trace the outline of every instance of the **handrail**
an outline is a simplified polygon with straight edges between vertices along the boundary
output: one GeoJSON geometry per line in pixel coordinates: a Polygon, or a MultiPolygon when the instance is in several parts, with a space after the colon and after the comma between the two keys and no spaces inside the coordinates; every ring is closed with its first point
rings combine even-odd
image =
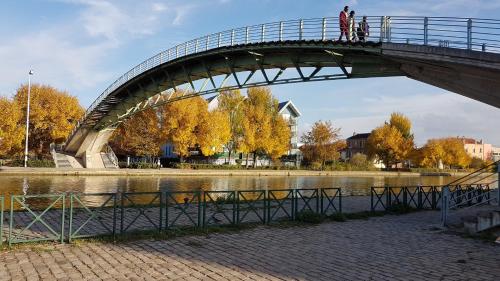
{"type": "MultiPolygon", "coordinates": [[[[103,100],[115,90],[146,71],[165,63],[173,61],[186,56],[222,47],[265,42],[295,40],[336,40],[339,35],[339,22],[337,17],[299,19],[265,23],[230,29],[200,37],[180,44],[159,53],[149,58],[137,65],[121,76],[105,89],[89,107],[82,118],[75,127],[70,136],[72,136],[89,114],[93,112],[103,100]]],[[[500,35],[497,30],[500,30],[500,20],[492,19],[448,17],[398,16],[366,16],[370,26],[369,40],[374,41],[436,46],[489,52],[500,53],[500,35]],[[449,34],[462,34],[462,36],[453,36],[449,34]],[[481,38],[482,34],[490,38],[481,38]],[[451,38],[457,39],[451,42],[451,38]]],[[[358,16],[357,23],[362,19],[358,16]]]]}
{"type": "Polygon", "coordinates": [[[119,167],[119,161],[116,155],[110,146],[107,144],[105,147],[105,152],[108,157],[112,163],[115,167],[119,167]]]}
{"type": "Polygon", "coordinates": [[[455,185],[465,182],[461,180],[463,180],[471,176],[476,177],[474,176],[478,176],[484,173],[486,169],[490,168],[500,163],[500,160],[498,160],[486,166],[471,173],[464,176],[449,183],[446,185],[455,185]],[[477,173],[480,172],[479,174],[475,175],[473,175],[477,173]]]}

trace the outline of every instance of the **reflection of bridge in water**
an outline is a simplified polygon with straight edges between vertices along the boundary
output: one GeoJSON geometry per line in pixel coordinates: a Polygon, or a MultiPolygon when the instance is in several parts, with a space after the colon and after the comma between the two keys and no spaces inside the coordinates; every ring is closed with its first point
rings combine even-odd
{"type": "Polygon", "coordinates": [[[349,44],[334,41],[338,36],[338,19],[334,18],[283,21],[228,30],[192,40],[160,53],[138,65],[118,79],[102,93],[88,109],[66,143],[65,152],[76,157],[86,168],[99,168],[110,162],[106,155],[101,153],[116,126],[139,111],[181,99],[217,92],[221,89],[236,89],[267,85],[373,77],[404,76],[451,91],[500,108],[499,84],[500,54],[500,21],[487,19],[442,18],[434,17],[367,17],[371,27],[370,42],[349,44]],[[181,95],[175,95],[173,91],[186,86],[189,90],[181,95]]]}

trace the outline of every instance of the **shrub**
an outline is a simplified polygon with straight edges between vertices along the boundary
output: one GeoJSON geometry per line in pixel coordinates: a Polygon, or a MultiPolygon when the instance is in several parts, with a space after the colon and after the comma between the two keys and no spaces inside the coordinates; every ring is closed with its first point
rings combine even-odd
{"type": "Polygon", "coordinates": [[[323,220],[322,216],[319,214],[315,212],[307,210],[308,211],[302,211],[297,213],[296,218],[297,221],[309,223],[315,223],[313,224],[321,223],[323,220]]]}

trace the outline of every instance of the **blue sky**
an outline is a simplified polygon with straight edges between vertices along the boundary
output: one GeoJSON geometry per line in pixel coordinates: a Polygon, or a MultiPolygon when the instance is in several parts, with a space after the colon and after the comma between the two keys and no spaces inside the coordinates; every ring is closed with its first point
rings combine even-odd
{"type": "MultiPolygon", "coordinates": [[[[250,1],[234,0],[145,0],[141,1],[123,0],[45,0],[2,0],[0,4],[0,53],[0,95],[12,95],[21,83],[25,83],[30,66],[36,71],[33,81],[52,85],[79,97],[83,106],[87,107],[111,82],[141,61],[167,48],[202,35],[236,27],[280,20],[332,16],[337,16],[340,9],[348,3],[358,14],[375,15],[413,15],[500,18],[500,0],[420,0],[416,1],[386,0],[328,1],[254,0],[250,1]]],[[[300,125],[301,132],[305,130],[316,120],[331,120],[335,126],[341,127],[343,136],[348,137],[354,132],[367,132],[384,121],[392,111],[404,112],[412,119],[417,143],[422,144],[429,138],[451,136],[468,136],[500,145],[500,133],[494,129],[500,119],[500,110],[455,94],[405,78],[377,78],[276,86],[271,89],[280,100],[292,99],[303,115],[300,125]]]]}

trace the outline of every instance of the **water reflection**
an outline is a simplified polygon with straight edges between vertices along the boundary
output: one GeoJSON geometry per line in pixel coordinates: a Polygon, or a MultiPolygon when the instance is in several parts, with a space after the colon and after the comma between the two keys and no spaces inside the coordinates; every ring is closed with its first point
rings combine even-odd
{"type": "Polygon", "coordinates": [[[319,188],[342,187],[344,195],[368,195],[370,186],[379,186],[390,185],[394,186],[405,185],[443,185],[455,179],[454,177],[431,177],[409,176],[391,177],[377,176],[373,177],[345,176],[258,176],[254,177],[248,176],[205,176],[201,177],[191,176],[180,176],[176,177],[162,176],[25,176],[0,176],[0,195],[41,194],[67,192],[94,193],[113,193],[117,191],[130,192],[177,191],[192,191],[197,190],[216,191],[278,189],[319,188]]]}

